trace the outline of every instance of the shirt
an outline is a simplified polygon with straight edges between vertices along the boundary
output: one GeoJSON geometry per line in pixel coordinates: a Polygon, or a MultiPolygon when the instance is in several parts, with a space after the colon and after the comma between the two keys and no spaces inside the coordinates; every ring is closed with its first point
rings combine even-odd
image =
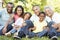
{"type": "Polygon", "coordinates": [[[39,20],[39,17],[35,14],[34,13],[30,19],[33,23],[34,22],[39,20]]]}
{"type": "Polygon", "coordinates": [[[52,17],[52,20],[50,17],[46,17],[46,20],[50,22],[50,21],[54,21],[56,23],[60,23],[60,14],[56,13],[54,13],[52,17]]]}
{"type": "Polygon", "coordinates": [[[14,20],[16,21],[19,17],[17,14],[14,14],[14,20]]]}
{"type": "Polygon", "coordinates": [[[34,26],[37,28],[32,32],[36,33],[41,32],[43,31],[45,26],[47,26],[47,22],[45,20],[41,22],[39,21],[34,22],[34,26]]]}
{"type": "Polygon", "coordinates": [[[15,23],[15,25],[22,26],[23,22],[24,22],[23,18],[20,17],[20,19],[19,17],[15,23]]]}

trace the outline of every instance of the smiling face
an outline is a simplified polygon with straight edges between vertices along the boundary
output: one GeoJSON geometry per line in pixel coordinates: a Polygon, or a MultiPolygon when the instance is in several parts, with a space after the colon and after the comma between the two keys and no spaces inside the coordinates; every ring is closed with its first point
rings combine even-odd
{"type": "Polygon", "coordinates": [[[45,14],[44,13],[40,13],[39,17],[41,22],[45,19],[45,14]]]}
{"type": "Polygon", "coordinates": [[[11,13],[13,9],[13,5],[11,4],[7,4],[7,12],[10,13],[11,13]]]}
{"type": "Polygon", "coordinates": [[[17,9],[17,15],[21,16],[20,15],[22,14],[22,10],[19,6],[17,9]]]}
{"type": "Polygon", "coordinates": [[[32,8],[35,14],[38,15],[39,15],[40,10],[39,6],[35,6],[32,8]]]}
{"type": "Polygon", "coordinates": [[[46,10],[45,8],[45,12],[47,16],[51,17],[53,15],[53,11],[51,9],[47,8],[46,10]]]}

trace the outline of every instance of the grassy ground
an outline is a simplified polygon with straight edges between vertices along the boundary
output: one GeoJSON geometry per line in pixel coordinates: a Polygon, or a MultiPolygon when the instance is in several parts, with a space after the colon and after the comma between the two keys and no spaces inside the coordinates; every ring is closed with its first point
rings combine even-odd
{"type": "MultiPolygon", "coordinates": [[[[51,40],[49,38],[46,37],[38,38],[37,37],[34,37],[35,38],[29,39],[29,38],[23,38],[21,40],[51,40]]],[[[0,36],[0,40],[18,40],[13,38],[13,37],[0,36]]],[[[57,39],[60,40],[60,37],[57,39]]],[[[20,40],[20,39],[19,39],[20,40]]]]}

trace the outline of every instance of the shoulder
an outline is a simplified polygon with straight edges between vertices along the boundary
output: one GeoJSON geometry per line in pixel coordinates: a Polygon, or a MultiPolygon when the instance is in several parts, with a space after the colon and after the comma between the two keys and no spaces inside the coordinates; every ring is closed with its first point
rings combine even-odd
{"type": "Polygon", "coordinates": [[[6,8],[4,8],[0,10],[0,12],[2,12],[6,11],[6,8]]]}

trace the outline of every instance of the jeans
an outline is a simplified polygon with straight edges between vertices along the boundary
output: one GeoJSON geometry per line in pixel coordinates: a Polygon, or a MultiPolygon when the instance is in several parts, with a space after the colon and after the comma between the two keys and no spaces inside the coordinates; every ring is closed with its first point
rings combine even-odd
{"type": "Polygon", "coordinates": [[[19,32],[20,29],[17,30],[13,28],[14,29],[10,30],[10,34],[11,32],[12,34],[16,32],[19,32]]]}
{"type": "Polygon", "coordinates": [[[54,37],[52,36],[57,36],[57,34],[56,29],[52,27],[52,23],[53,24],[55,23],[52,21],[48,23],[48,28],[49,26],[50,31],[48,31],[48,34],[49,38],[54,37]]]}
{"type": "Polygon", "coordinates": [[[57,32],[57,36],[60,36],[60,32],[57,32]]]}
{"type": "Polygon", "coordinates": [[[23,37],[24,35],[28,35],[29,31],[28,29],[34,27],[33,23],[29,20],[27,20],[24,22],[28,25],[26,25],[20,29],[19,33],[18,34],[19,37],[23,37]]]}

